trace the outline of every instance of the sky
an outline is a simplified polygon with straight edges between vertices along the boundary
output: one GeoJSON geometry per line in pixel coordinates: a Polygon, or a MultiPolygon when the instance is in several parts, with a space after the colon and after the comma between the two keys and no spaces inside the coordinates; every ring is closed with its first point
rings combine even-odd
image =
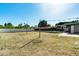
{"type": "Polygon", "coordinates": [[[0,24],[3,25],[5,23],[11,22],[13,25],[17,25],[21,23],[23,24],[26,23],[32,26],[36,25],[40,22],[39,21],[44,19],[47,20],[48,23],[52,25],[54,25],[59,22],[67,21],[71,21],[74,19],[72,18],[79,17],[79,4],[77,3],[68,3],[70,4],[66,3],[0,3],[0,24]]]}

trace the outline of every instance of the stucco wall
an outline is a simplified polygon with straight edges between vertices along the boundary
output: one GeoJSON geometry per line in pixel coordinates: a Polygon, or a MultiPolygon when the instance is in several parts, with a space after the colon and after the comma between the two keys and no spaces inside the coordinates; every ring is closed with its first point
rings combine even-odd
{"type": "Polygon", "coordinates": [[[76,29],[74,27],[76,26],[72,25],[71,24],[70,33],[74,33],[74,29],[76,29]]]}
{"type": "Polygon", "coordinates": [[[79,25],[74,25],[74,31],[75,33],[79,33],[79,25]]]}

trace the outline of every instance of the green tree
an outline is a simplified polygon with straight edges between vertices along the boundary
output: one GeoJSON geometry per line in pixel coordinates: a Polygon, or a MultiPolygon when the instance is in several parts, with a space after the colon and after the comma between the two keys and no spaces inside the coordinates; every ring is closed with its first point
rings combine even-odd
{"type": "Polygon", "coordinates": [[[9,23],[6,25],[11,26],[12,26],[12,23],[9,23]]]}
{"type": "Polygon", "coordinates": [[[0,28],[3,28],[3,25],[0,25],[0,28]]]}
{"type": "Polygon", "coordinates": [[[46,20],[41,20],[38,25],[38,27],[46,27],[48,25],[46,20]]]}
{"type": "Polygon", "coordinates": [[[13,27],[12,23],[5,23],[4,26],[4,28],[13,28],[13,27]]]}
{"type": "Polygon", "coordinates": [[[7,23],[5,23],[4,25],[6,28],[7,24],[7,23]]]}
{"type": "Polygon", "coordinates": [[[22,28],[24,26],[22,24],[18,24],[18,28],[22,28]]]}
{"type": "Polygon", "coordinates": [[[30,25],[26,24],[24,24],[23,28],[30,28],[30,25]]]}

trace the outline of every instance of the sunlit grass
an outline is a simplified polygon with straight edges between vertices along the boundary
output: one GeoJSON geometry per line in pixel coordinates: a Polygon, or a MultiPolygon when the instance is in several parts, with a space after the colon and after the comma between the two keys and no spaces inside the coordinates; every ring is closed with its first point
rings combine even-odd
{"type": "Polygon", "coordinates": [[[77,37],[78,38],[74,37],[65,37],[61,36],[63,37],[58,36],[59,33],[51,33],[41,32],[41,38],[38,38],[39,32],[18,32],[16,33],[0,33],[0,55],[44,55],[48,56],[51,55],[49,56],[58,55],[71,55],[69,56],[79,55],[78,46],[78,44],[79,38],[77,37]],[[75,42],[77,42],[77,46],[76,48],[75,42]],[[34,40],[31,42],[29,41],[34,40]],[[77,48],[76,50],[74,49],[77,48]],[[28,43],[29,42],[31,43],[28,43]],[[29,44],[26,44],[27,43],[29,44]],[[21,47],[23,48],[20,48],[21,47]]]}

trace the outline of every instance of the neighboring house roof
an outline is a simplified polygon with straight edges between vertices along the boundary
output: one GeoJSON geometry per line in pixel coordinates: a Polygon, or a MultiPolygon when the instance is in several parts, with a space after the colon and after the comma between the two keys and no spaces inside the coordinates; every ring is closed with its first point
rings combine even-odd
{"type": "Polygon", "coordinates": [[[52,27],[38,27],[41,29],[47,29],[52,27]]]}
{"type": "Polygon", "coordinates": [[[49,29],[53,27],[39,27],[34,29],[40,29],[38,28],[43,29],[49,29]]]}

